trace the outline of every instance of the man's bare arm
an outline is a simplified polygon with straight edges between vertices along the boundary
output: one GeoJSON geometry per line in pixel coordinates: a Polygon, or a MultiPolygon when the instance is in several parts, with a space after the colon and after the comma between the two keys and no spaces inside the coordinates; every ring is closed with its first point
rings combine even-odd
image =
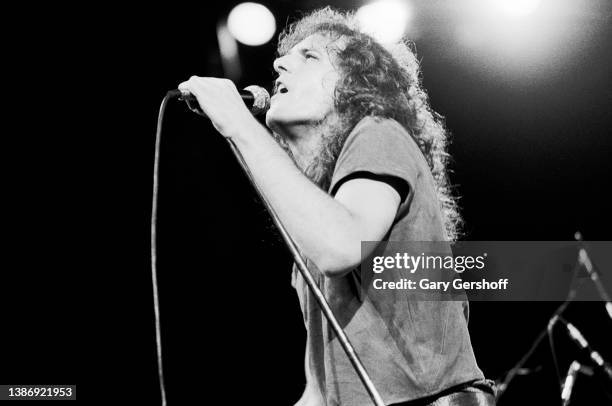
{"type": "Polygon", "coordinates": [[[258,185],[303,253],[327,276],[340,276],[357,266],[361,259],[361,241],[377,241],[383,238],[391,226],[396,214],[400,201],[400,197],[396,190],[386,183],[368,179],[352,179],[343,184],[333,198],[305,177],[286,153],[263,127],[257,123],[248,129],[249,134],[241,134],[233,139],[248,165],[258,185]]]}
{"type": "Polygon", "coordinates": [[[225,79],[192,77],[189,81],[180,84],[179,88],[190,92],[196,96],[201,108],[221,134],[233,140],[247,163],[257,184],[304,255],[316,264],[320,271],[330,277],[342,275],[357,266],[361,259],[360,241],[380,241],[392,225],[400,200],[399,194],[390,186],[385,183],[363,179],[350,180],[341,186],[334,199],[304,176],[291,159],[270,134],[246,109],[233,83],[225,79]]]}

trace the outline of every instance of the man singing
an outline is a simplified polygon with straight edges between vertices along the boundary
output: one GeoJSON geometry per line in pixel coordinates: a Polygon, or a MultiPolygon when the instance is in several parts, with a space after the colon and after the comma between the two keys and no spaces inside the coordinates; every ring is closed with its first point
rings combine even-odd
{"type": "MultiPolygon", "coordinates": [[[[278,75],[266,121],[271,133],[257,122],[246,108],[232,82],[224,79],[193,77],[178,87],[195,95],[203,111],[222,135],[231,138],[242,154],[258,186],[298,246],[318,284],[386,404],[401,405],[494,405],[493,388],[476,364],[467,328],[467,301],[412,301],[406,292],[379,295],[373,299],[361,293],[359,266],[362,256],[360,241],[454,241],[460,221],[446,175],[446,132],[439,116],[432,111],[420,82],[416,56],[404,42],[385,47],[360,30],[353,15],[325,8],[311,13],[287,28],[280,37],[274,68],[278,75]]],[[[291,282],[297,291],[307,332],[305,359],[306,388],[296,406],[371,405],[371,400],[299,272],[294,268],[291,282]]]]}

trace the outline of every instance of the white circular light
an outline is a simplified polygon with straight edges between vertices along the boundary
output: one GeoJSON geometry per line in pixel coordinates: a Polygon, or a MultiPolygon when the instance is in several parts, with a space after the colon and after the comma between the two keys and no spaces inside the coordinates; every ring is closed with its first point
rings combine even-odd
{"type": "Polygon", "coordinates": [[[235,6],[229,14],[227,23],[229,31],[236,40],[246,45],[255,46],[264,44],[270,40],[276,31],[276,24],[275,19],[270,10],[261,4],[250,2],[246,2],[235,6]]]}
{"type": "Polygon", "coordinates": [[[533,13],[537,9],[541,2],[541,0],[496,0],[497,5],[499,9],[508,15],[514,17],[519,17],[526,16],[533,13]]]}
{"type": "Polygon", "coordinates": [[[396,0],[380,0],[360,7],[356,15],[364,31],[371,35],[382,43],[390,43],[399,40],[405,33],[410,16],[410,11],[406,1],[396,0]]]}

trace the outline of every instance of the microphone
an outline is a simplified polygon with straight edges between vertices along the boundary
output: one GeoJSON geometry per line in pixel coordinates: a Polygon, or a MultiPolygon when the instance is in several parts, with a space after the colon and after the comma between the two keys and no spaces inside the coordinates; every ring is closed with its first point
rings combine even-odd
{"type": "Polygon", "coordinates": [[[563,406],[568,406],[572,392],[577,376],[578,372],[588,375],[592,375],[593,371],[589,368],[582,365],[578,361],[573,361],[570,366],[563,386],[561,397],[563,406]]]}
{"type": "Polygon", "coordinates": [[[561,395],[562,402],[563,406],[568,406],[570,398],[577,373],[580,368],[580,364],[576,361],[573,361],[569,368],[563,387],[561,395]]]}
{"type": "MultiPolygon", "coordinates": [[[[257,115],[264,113],[270,108],[270,95],[265,89],[259,86],[251,85],[239,91],[241,97],[247,107],[248,107],[252,114],[257,115]]],[[[168,91],[168,96],[173,97],[177,97],[181,100],[185,101],[190,109],[198,114],[205,115],[201,109],[197,100],[196,97],[189,92],[177,89],[168,91]]]]}
{"type": "Polygon", "coordinates": [[[592,361],[598,366],[599,366],[609,379],[612,379],[612,369],[610,366],[597,351],[593,350],[587,341],[577,328],[567,321],[560,317],[556,317],[556,319],[562,322],[566,326],[568,333],[572,339],[574,341],[583,349],[587,350],[592,361]]]}

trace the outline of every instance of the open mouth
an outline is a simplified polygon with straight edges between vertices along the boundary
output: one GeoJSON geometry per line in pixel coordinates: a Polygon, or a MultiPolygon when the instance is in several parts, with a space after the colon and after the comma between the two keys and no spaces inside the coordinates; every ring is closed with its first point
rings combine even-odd
{"type": "Polygon", "coordinates": [[[285,84],[279,81],[276,82],[275,94],[279,93],[284,94],[288,92],[288,90],[285,84]]]}

